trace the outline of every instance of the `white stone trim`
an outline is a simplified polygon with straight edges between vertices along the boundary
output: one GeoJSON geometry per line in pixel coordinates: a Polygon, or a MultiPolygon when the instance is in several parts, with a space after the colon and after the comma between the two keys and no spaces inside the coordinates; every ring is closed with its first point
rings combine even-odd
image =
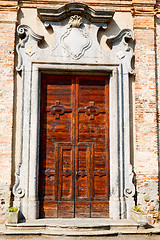
{"type": "Polygon", "coordinates": [[[61,44],[60,38],[66,30],[63,25],[50,23],[55,28],[55,42],[45,49],[40,49],[37,44],[37,41],[42,40],[43,36],[35,35],[30,28],[25,25],[18,27],[18,34],[23,37],[22,42],[17,45],[17,49],[20,60],[17,70],[22,71],[22,93],[21,126],[18,126],[22,129],[21,144],[21,156],[19,160],[16,182],[13,188],[13,192],[15,197],[14,205],[20,206],[21,216],[28,220],[33,220],[39,217],[38,188],[39,158],[39,141],[40,107],[41,72],[47,72],[55,74],[63,74],[67,73],[71,74],[110,75],[109,85],[110,137],[110,193],[109,210],[110,218],[114,219],[125,218],[129,218],[130,207],[134,206],[133,198],[135,191],[132,181],[132,167],[130,163],[130,139],[129,116],[129,73],[133,72],[130,64],[133,52],[124,39],[132,37],[131,31],[127,29],[122,31],[116,36],[108,39],[108,44],[112,47],[110,51],[105,52],[99,44],[96,37],[99,28],[101,24],[89,24],[88,20],[84,20],[85,24],[84,26],[92,43],[91,48],[87,50],[83,56],[77,60],[67,55],[61,44]],[[28,55],[29,50],[35,54],[28,55]]]}
{"type": "MultiPolygon", "coordinates": [[[[23,146],[22,152],[23,162],[21,172],[21,182],[26,194],[21,200],[21,208],[26,219],[31,220],[38,218],[38,177],[39,155],[39,133],[40,111],[40,104],[41,72],[46,71],[51,72],[54,74],[63,74],[64,70],[71,74],[75,74],[82,71],[86,74],[98,75],[99,72],[103,72],[104,75],[110,73],[109,93],[110,99],[109,110],[110,108],[110,190],[110,218],[116,219],[123,218],[128,216],[126,207],[126,203],[129,207],[130,203],[123,194],[124,188],[123,186],[127,186],[128,178],[128,168],[130,164],[128,160],[130,159],[129,148],[129,131],[128,114],[126,113],[123,117],[126,124],[125,129],[123,129],[122,119],[120,119],[122,114],[122,91],[119,90],[123,88],[120,83],[122,80],[122,76],[118,66],[99,65],[97,70],[97,66],[93,65],[73,65],[71,71],[67,71],[70,69],[70,65],[64,64],[39,64],[33,63],[30,71],[25,75],[23,80],[24,84],[23,99],[25,99],[22,111],[24,125],[22,125],[23,131],[22,145],[23,146]],[[125,158],[125,169],[123,169],[123,162],[125,158]],[[125,148],[124,157],[123,154],[123,148],[125,148]],[[122,141],[124,137],[126,141],[122,141]]],[[[127,103],[129,89],[124,89],[126,93],[123,97],[125,102],[127,103]]],[[[129,112],[129,103],[125,105],[125,112],[129,112]]],[[[128,79],[127,76],[123,79],[126,83],[124,88],[128,87],[127,83],[128,79]]]]}

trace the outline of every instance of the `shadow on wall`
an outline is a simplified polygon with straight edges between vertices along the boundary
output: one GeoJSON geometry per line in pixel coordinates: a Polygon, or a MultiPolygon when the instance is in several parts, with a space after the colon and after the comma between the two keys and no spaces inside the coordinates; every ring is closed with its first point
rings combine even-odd
{"type": "Polygon", "coordinates": [[[102,36],[103,38],[105,35],[105,39],[107,37],[116,36],[120,31],[121,30],[114,20],[113,20],[107,25],[106,29],[101,27],[98,32],[97,34],[97,38],[99,43],[100,44],[102,40],[102,36]]]}

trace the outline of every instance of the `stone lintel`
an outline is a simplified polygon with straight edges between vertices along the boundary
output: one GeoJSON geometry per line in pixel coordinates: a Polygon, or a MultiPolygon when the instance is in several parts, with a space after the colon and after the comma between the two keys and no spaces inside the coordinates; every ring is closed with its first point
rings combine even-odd
{"type": "Polygon", "coordinates": [[[157,1],[155,0],[132,0],[132,4],[137,5],[155,5],[157,1]]]}

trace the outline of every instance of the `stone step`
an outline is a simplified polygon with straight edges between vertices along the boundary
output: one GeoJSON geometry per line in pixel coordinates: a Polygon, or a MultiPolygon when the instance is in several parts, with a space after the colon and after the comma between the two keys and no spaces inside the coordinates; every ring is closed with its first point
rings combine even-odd
{"type": "Polygon", "coordinates": [[[160,229],[141,229],[135,230],[131,229],[125,230],[112,230],[88,231],[77,231],[71,230],[59,231],[55,231],[37,230],[33,231],[29,230],[9,230],[9,231],[5,229],[2,233],[0,230],[0,236],[4,235],[5,236],[45,236],[66,237],[84,237],[85,240],[85,237],[101,237],[110,236],[127,235],[129,236],[134,235],[132,236],[141,235],[159,235],[160,233],[160,229]]]}
{"type": "Polygon", "coordinates": [[[160,224],[159,226],[146,229],[145,226],[141,226],[133,221],[121,220],[115,221],[108,219],[77,219],[73,220],[69,219],[37,219],[36,221],[32,222],[23,223],[19,223],[14,225],[4,225],[0,229],[0,239],[15,239],[46,239],[59,239],[57,240],[64,239],[74,240],[83,239],[87,240],[92,239],[92,240],[103,239],[110,239],[110,238],[114,239],[123,236],[127,240],[130,236],[133,240],[135,236],[139,236],[160,235],[160,224]]]}
{"type": "Polygon", "coordinates": [[[41,234],[42,235],[65,236],[103,236],[116,235],[120,232],[125,232],[130,231],[135,232],[139,229],[141,229],[145,228],[145,226],[141,226],[134,221],[122,220],[115,221],[110,219],[95,218],[93,219],[38,219],[34,221],[30,222],[21,223],[15,224],[6,224],[6,227],[5,234],[11,235],[15,234],[16,235],[21,234],[32,235],[30,234],[35,235],[41,234]]]}
{"type": "Polygon", "coordinates": [[[23,231],[19,230],[20,231],[14,230],[16,231],[6,231],[2,233],[5,235],[38,235],[55,236],[117,236],[118,234],[118,232],[116,231],[107,230],[95,231],[79,231],[69,230],[57,231],[39,230],[32,231],[22,230],[23,231]]]}
{"type": "Polygon", "coordinates": [[[70,219],[63,219],[57,218],[59,219],[36,219],[38,220],[23,223],[13,224],[6,224],[7,229],[14,229],[12,228],[21,229],[55,229],[73,229],[84,230],[82,229],[89,230],[98,230],[102,229],[103,230],[107,230],[121,228],[126,229],[130,228],[135,229],[139,228],[141,226],[139,224],[132,220],[117,220],[117,221],[109,219],[95,218],[90,219],[86,218],[84,219],[80,218],[70,219]]]}

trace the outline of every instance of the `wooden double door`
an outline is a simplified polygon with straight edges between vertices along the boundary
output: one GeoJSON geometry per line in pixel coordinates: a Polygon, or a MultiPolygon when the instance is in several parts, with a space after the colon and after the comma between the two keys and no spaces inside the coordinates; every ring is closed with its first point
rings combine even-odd
{"type": "Polygon", "coordinates": [[[109,188],[110,184],[109,179],[109,82],[107,76],[90,76],[56,75],[42,74],[41,103],[41,119],[40,142],[39,186],[40,218],[49,218],[64,217],[68,218],[79,217],[109,217],[109,188]]]}

